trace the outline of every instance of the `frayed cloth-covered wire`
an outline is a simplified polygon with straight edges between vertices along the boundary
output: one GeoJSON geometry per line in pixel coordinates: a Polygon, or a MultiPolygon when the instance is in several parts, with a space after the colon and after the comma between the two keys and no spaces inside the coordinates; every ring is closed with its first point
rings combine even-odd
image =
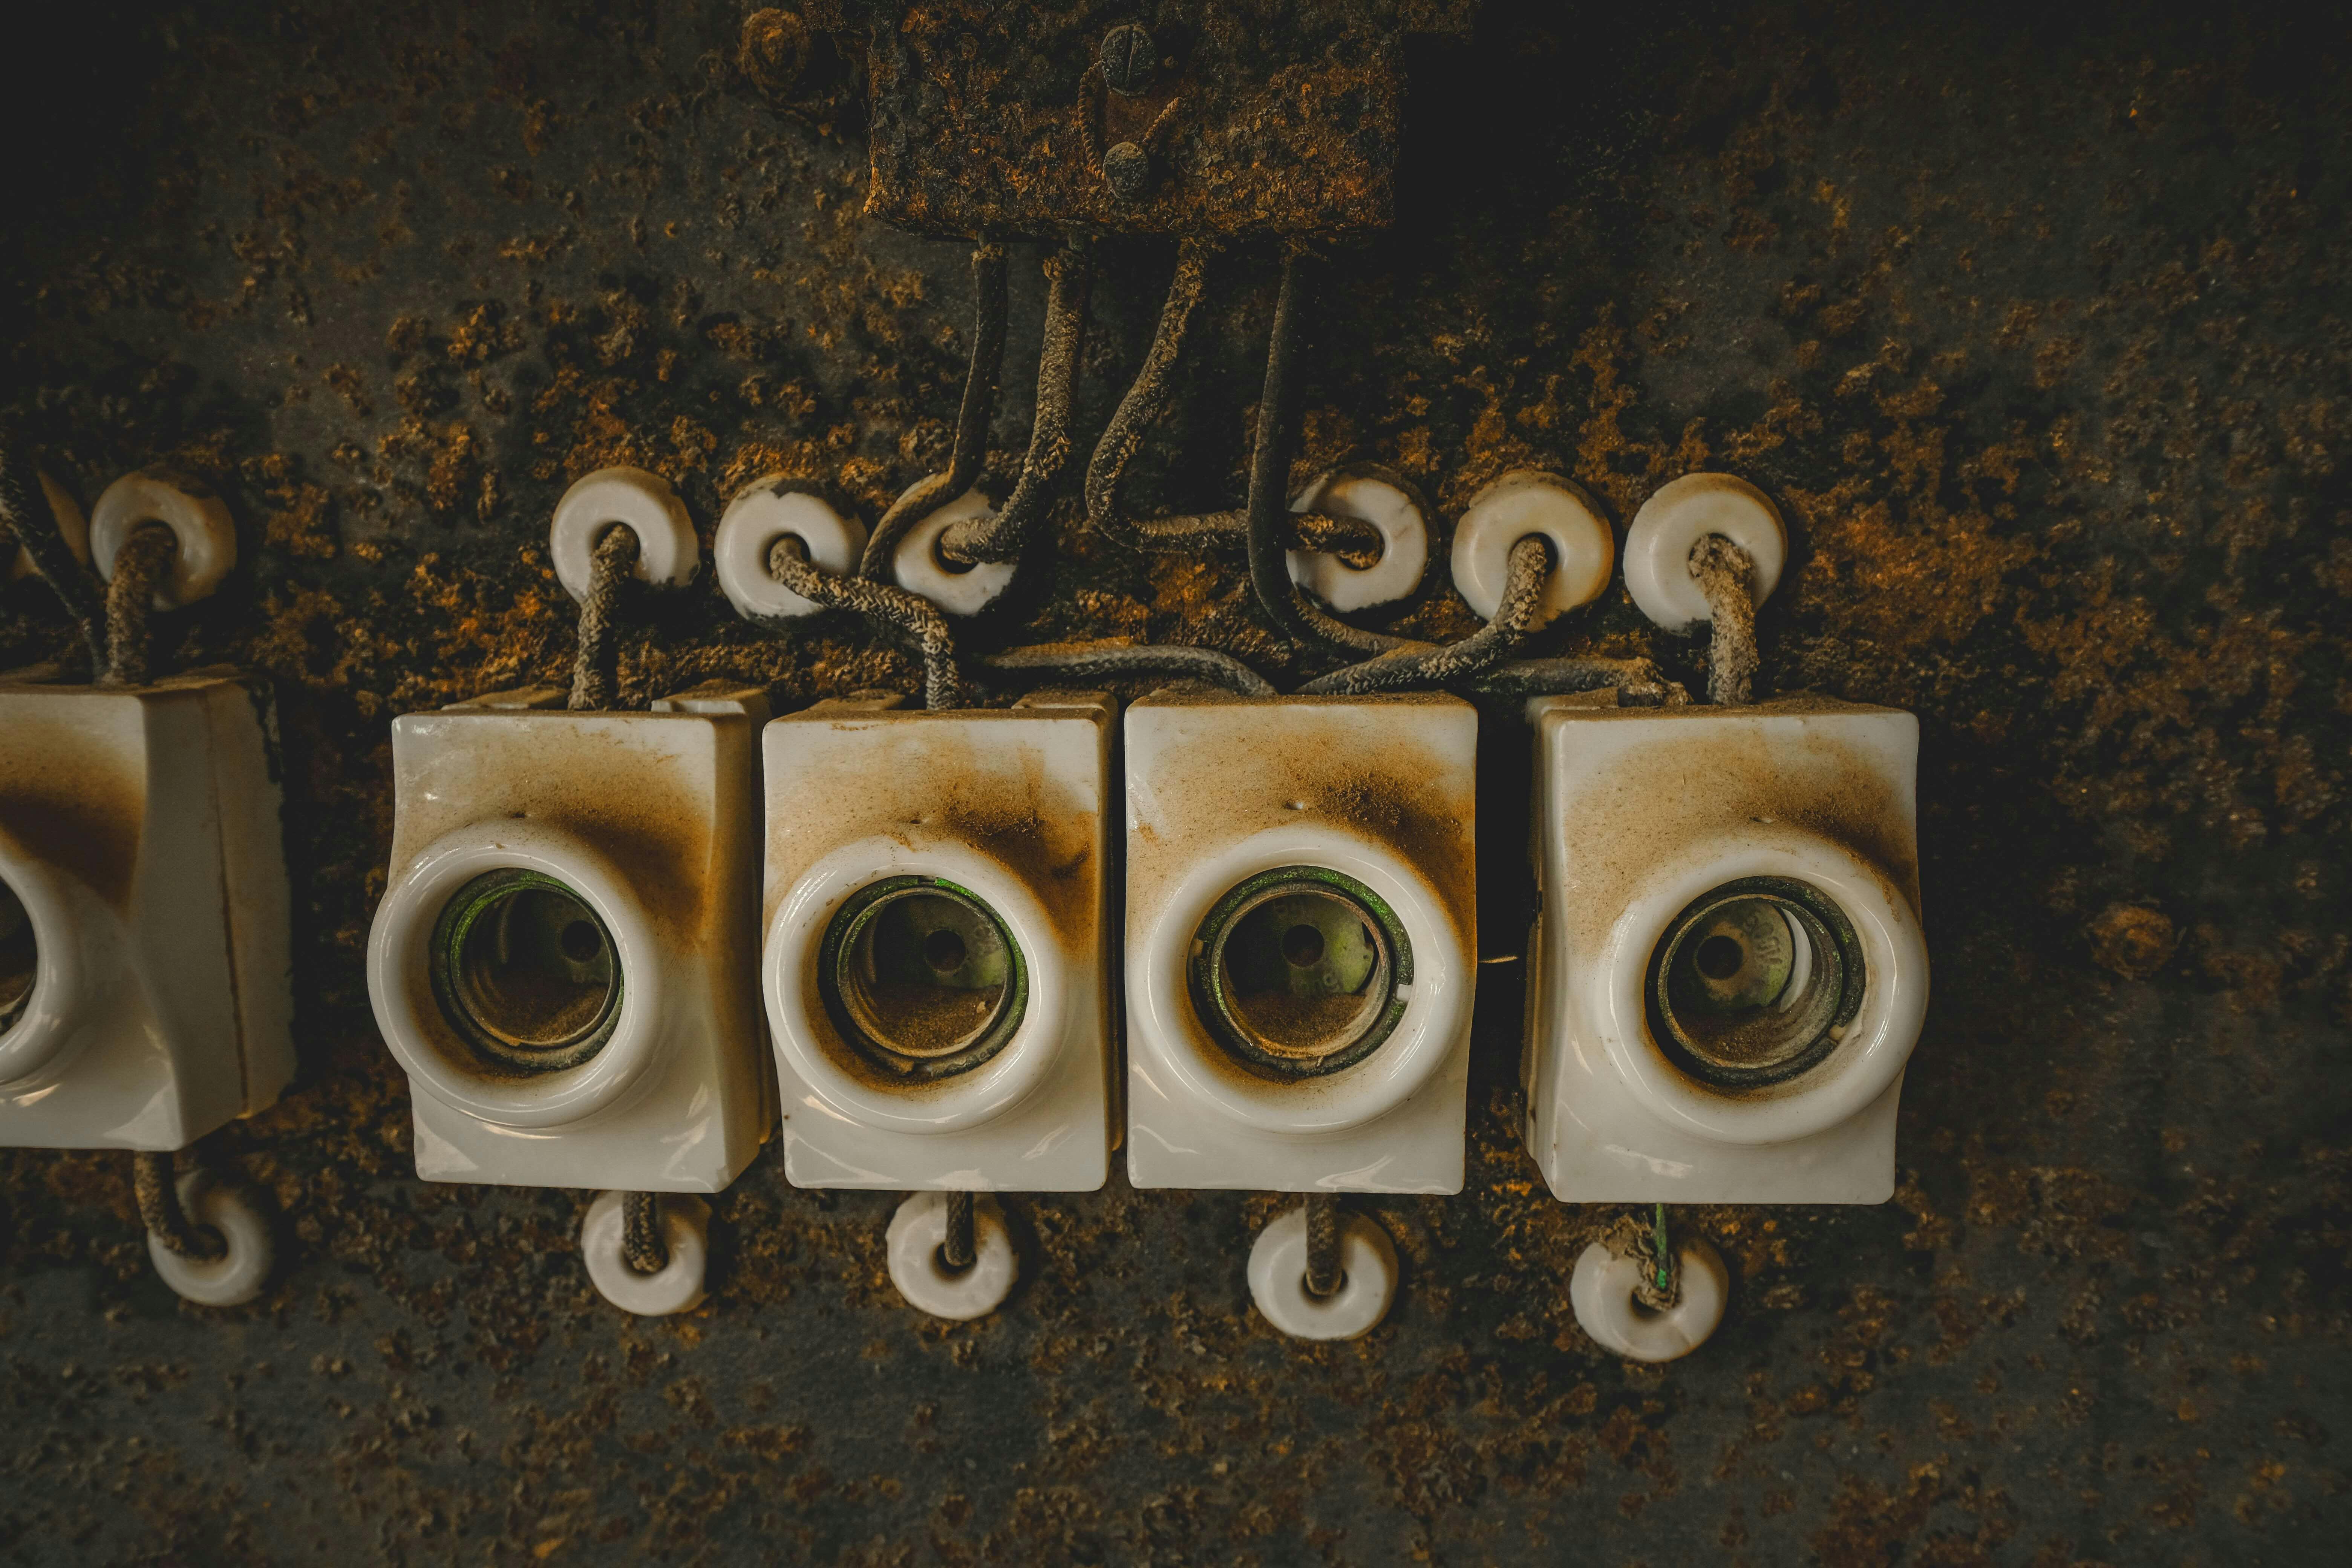
{"type": "Polygon", "coordinates": [[[1673,706],[1687,701],[1687,695],[1667,679],[1653,661],[1644,658],[1563,657],[1551,658],[1508,661],[1484,670],[1469,685],[1482,695],[1508,698],[1528,698],[1616,689],[1624,706],[1673,706]]]}
{"type": "Polygon", "coordinates": [[[974,247],[971,258],[977,305],[972,343],[949,468],[910,486],[883,515],[867,542],[857,575],[870,581],[887,581],[896,550],[908,531],[932,511],[962,495],[978,479],[985,460],[989,430],[997,406],[1008,313],[1008,266],[1003,245],[985,241],[974,247]]]}
{"type": "Polygon", "coordinates": [[[1475,634],[1449,645],[1409,644],[1309,681],[1297,689],[1303,695],[1356,695],[1390,690],[1440,688],[1467,679],[1507,658],[1532,635],[1542,586],[1552,566],[1550,545],[1541,535],[1530,535],[1518,541],[1509,552],[1504,590],[1494,618],[1475,634]]]}
{"type": "MultiPolygon", "coordinates": [[[[1191,320],[1202,297],[1208,263],[1217,252],[1215,243],[1192,237],[1181,243],[1177,264],[1145,362],[1094,447],[1085,481],[1085,500],[1089,529],[1122,547],[1148,552],[1198,553],[1216,546],[1247,542],[1250,514],[1246,510],[1136,519],[1120,509],[1118,493],[1127,468],[1139,450],[1145,435],[1165,410],[1191,320]]],[[[1367,565],[1378,560],[1382,543],[1377,529],[1359,520],[1284,511],[1280,524],[1286,546],[1337,553],[1351,564],[1367,565]]],[[[1277,305],[1277,331],[1284,318],[1277,305]]],[[[1261,409],[1261,435],[1267,416],[1261,409]]]]}
{"type": "Polygon", "coordinates": [[[1341,1263],[1341,1215],[1339,1196],[1327,1193],[1308,1193],[1304,1199],[1304,1215],[1307,1238],[1307,1264],[1304,1281],[1307,1291],[1316,1298],[1327,1298],[1337,1293],[1346,1281],[1341,1263]]]}
{"type": "Polygon", "coordinates": [[[1047,257],[1042,265],[1047,282],[1047,300],[1031,438],[1015,488],[1001,510],[961,521],[942,531],[938,547],[942,557],[963,564],[1011,562],[1021,556],[1044,518],[1054,487],[1071,454],[1070,420],[1080,365],[1093,274],[1092,240],[1080,235],[1047,257]]]}
{"type": "Polygon", "coordinates": [[[621,1248],[623,1259],[633,1271],[642,1275],[658,1274],[668,1266],[669,1255],[663,1229],[658,1195],[652,1193],[630,1191],[623,1194],[624,1226],[621,1248]]]}
{"type": "Polygon", "coordinates": [[[167,526],[151,522],[133,531],[117,552],[106,594],[106,660],[99,683],[112,686],[141,686],[151,679],[152,638],[151,617],[156,588],[168,578],[178,550],[177,537],[167,526]]]}
{"type": "Polygon", "coordinates": [[[102,674],[109,663],[100,593],[58,529],[35,469],[14,443],[0,439],[0,544],[12,537],[37,573],[58,596],[84,638],[94,676],[102,674]]]}
{"type": "Polygon", "coordinates": [[[170,1152],[143,1151],[134,1153],[134,1196],[142,1225],[173,1254],[189,1260],[209,1262],[226,1256],[224,1240],[213,1230],[194,1225],[182,1209],[175,1178],[173,1156],[170,1152]]]}
{"type": "Polygon", "coordinates": [[[1709,534],[1692,549],[1688,567],[1706,596],[1710,609],[1711,641],[1707,676],[1708,700],[1717,705],[1746,705],[1752,701],[1754,680],[1760,664],[1755,618],[1753,560],[1742,547],[1722,535],[1709,534]]]}
{"type": "Polygon", "coordinates": [[[616,698],[618,613],[621,597],[637,563],[641,546],[635,532],[626,525],[615,523],[599,538],[591,554],[591,580],[580,609],[572,683],[567,705],[572,710],[600,710],[612,707],[616,698]]]}
{"type": "Polygon", "coordinates": [[[950,1270],[970,1269],[976,1261],[976,1252],[973,1193],[968,1190],[957,1190],[947,1193],[945,1235],[940,1248],[941,1262],[950,1270]]]}
{"type": "Polygon", "coordinates": [[[935,710],[961,706],[964,689],[949,626],[937,608],[925,599],[891,584],[825,573],[809,562],[804,543],[795,535],[784,535],[771,549],[768,565],[778,584],[816,605],[852,612],[902,633],[916,642],[925,668],[925,706],[935,710]]]}
{"type": "Polygon", "coordinates": [[[1084,679],[1118,679],[1138,675],[1185,677],[1213,683],[1244,696],[1276,696],[1273,684],[1226,652],[1213,648],[1175,645],[1142,645],[1113,641],[1088,641],[1040,645],[1009,649],[983,657],[982,662],[992,669],[1013,672],[1042,671],[1084,679]]]}

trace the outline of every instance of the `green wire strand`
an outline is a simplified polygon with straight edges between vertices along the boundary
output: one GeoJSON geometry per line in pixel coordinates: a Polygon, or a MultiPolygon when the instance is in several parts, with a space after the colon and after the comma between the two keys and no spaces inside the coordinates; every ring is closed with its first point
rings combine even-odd
{"type": "Polygon", "coordinates": [[[1668,1288],[1670,1280],[1668,1260],[1665,1206],[1662,1201],[1654,1204],[1654,1234],[1656,1277],[1656,1288],[1663,1291],[1668,1288]]]}

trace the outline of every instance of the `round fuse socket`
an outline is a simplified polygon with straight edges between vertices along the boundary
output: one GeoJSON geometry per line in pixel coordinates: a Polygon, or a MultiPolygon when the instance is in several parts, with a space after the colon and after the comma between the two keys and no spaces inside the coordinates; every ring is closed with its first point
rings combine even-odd
{"type": "Polygon", "coordinates": [[[1614,564],[1614,542],[1611,530],[1588,493],[1571,481],[1546,471],[1518,470],[1506,474],[1478,492],[1456,525],[1450,560],[1455,590],[1481,618],[1492,621],[1499,607],[1507,580],[1509,553],[1521,539],[1538,534],[1550,543],[1554,564],[1539,599],[1534,624],[1539,626],[1599,597],[1605,591],[1614,564]]]}
{"type": "Polygon", "coordinates": [[[800,539],[816,569],[836,575],[854,575],[866,544],[866,530],[858,518],[844,515],[804,482],[781,475],[769,475],[739,492],[722,515],[714,542],[714,563],[719,586],[739,615],[752,621],[797,619],[819,613],[823,607],[777,583],[768,563],[776,542],[788,536],[800,539]]]}
{"type": "Polygon", "coordinates": [[[989,1061],[1016,1036],[1026,1014],[1030,987],[1027,958],[1003,919],[976,892],[944,879],[908,875],[883,879],[850,897],[828,925],[819,954],[821,993],[836,1030],[870,1065],[908,1081],[929,1081],[969,1072],[989,1061]]]}
{"type": "Polygon", "coordinates": [[[1706,538],[1717,534],[1740,546],[1753,563],[1752,596],[1759,606],[1774,590],[1787,563],[1788,540],[1782,519],[1771,501],[1753,485],[1728,474],[1700,473],[1684,476],[1659,489],[1638,510],[1628,531],[1625,572],[1627,587],[1638,608],[1660,628],[1678,632],[1712,620],[1712,613],[1689,565],[1692,552],[1706,538]]]}
{"type": "Polygon", "coordinates": [[[1286,1079],[1339,1072],[1361,1061],[1392,1035],[1406,1010],[1413,973],[1413,949],[1394,910],[1368,886],[1335,869],[1301,865],[1276,868],[1246,879],[1217,900],[1200,926],[1188,974],[1196,1012],[1226,1052],[1262,1075],[1286,1079]]]}
{"type": "Polygon", "coordinates": [[[593,549],[612,526],[627,525],[635,535],[640,548],[635,576],[656,586],[683,587],[692,581],[699,566],[699,546],[688,510],[666,479],[646,470],[623,467],[595,470],[574,482],[559,500],[550,529],[550,553],[560,584],[575,601],[584,602],[592,581],[593,549]]]}
{"type": "Polygon", "coordinates": [[[161,469],[147,469],[120,478],[101,494],[89,521],[90,560],[101,580],[111,581],[116,557],[135,531],[149,524],[161,524],[173,531],[177,546],[169,575],[155,588],[153,608],[167,611],[210,596],[236,563],[237,547],[235,528],[225,502],[207,486],[193,478],[161,469]]]}

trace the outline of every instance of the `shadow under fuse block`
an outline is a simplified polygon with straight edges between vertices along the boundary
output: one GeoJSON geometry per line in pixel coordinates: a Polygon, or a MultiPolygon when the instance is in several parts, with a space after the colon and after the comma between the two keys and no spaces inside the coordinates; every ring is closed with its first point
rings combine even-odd
{"type": "Polygon", "coordinates": [[[371,999],[385,1041],[412,1080],[417,1173],[428,1180],[677,1193],[719,1192],[751,1162],[773,1122],[756,1003],[757,731],[767,711],[763,697],[687,692],[644,711],[565,711],[561,691],[539,689],[399,718],[392,725],[395,811],[390,880],[372,932],[368,962],[371,999]]]}
{"type": "Polygon", "coordinates": [[[1879,1203],[1891,1196],[1900,1079],[1924,1022],[1928,974],[1919,917],[1915,809],[1917,721],[1899,710],[1795,696],[1744,708],[1600,709],[1550,697],[1528,705],[1536,735],[1531,852],[1542,898],[1528,949],[1531,971],[1522,1073],[1528,1089],[1527,1142],[1555,1197],[1570,1202],[1879,1203]]]}
{"type": "Polygon", "coordinates": [[[132,689],[57,683],[32,670],[0,677],[0,1145],[177,1151],[227,1121],[269,1106],[294,1073],[288,908],[274,709],[261,677],[199,669],[132,689]]]}

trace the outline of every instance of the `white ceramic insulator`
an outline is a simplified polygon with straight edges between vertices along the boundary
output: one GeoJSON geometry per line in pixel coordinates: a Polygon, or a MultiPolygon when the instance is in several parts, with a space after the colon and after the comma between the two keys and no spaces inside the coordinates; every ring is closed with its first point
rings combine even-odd
{"type": "Polygon", "coordinates": [[[1018,1258],[998,1201],[989,1194],[976,1194],[973,1202],[974,1263],[961,1271],[949,1269],[941,1251],[947,1237],[948,1194],[930,1190],[910,1195],[896,1210],[887,1234],[888,1268],[892,1280],[908,1304],[930,1315],[950,1321],[970,1321],[989,1314],[1003,1301],[1019,1274],[1018,1258]]]}
{"type": "Polygon", "coordinates": [[[259,1294],[275,1265],[275,1235],[271,1221],[235,1189],[221,1183],[208,1172],[197,1168],[180,1174],[175,1184],[183,1212],[194,1226],[214,1229],[225,1242],[224,1255],[212,1260],[191,1259],[173,1253],[152,1231],[148,1234],[148,1248],[154,1271],[175,1293],[197,1304],[214,1307],[241,1306],[259,1294]]]}
{"type": "Polygon", "coordinates": [[[1291,550],[1286,557],[1290,581],[1310,590],[1334,611],[1347,613],[1395,602],[1410,595],[1419,585],[1428,563],[1428,535],[1425,519],[1411,495],[1399,486],[1370,475],[1332,474],[1322,477],[1294,499],[1290,510],[1296,513],[1312,511],[1370,522],[1382,536],[1382,554],[1374,564],[1359,570],[1330,553],[1291,550]]]}
{"type": "Polygon", "coordinates": [[[625,1258],[625,1194],[606,1190],[591,1204],[580,1233],[580,1247],[593,1285],[613,1305],[639,1316],[663,1316],[691,1310],[704,1300],[708,1254],[709,1205],[693,1194],[663,1194],[656,1199],[668,1259],[663,1268],[650,1275],[637,1272],[625,1258]]]}
{"type": "Polygon", "coordinates": [[[592,580],[593,548],[612,525],[625,524],[635,532],[640,547],[635,576],[657,586],[683,587],[692,581],[699,566],[699,548],[690,514],[667,480],[652,472],[631,468],[611,468],[592,472],[572,484],[556,506],[550,531],[551,556],[559,582],[575,601],[584,601],[592,580]]]}
{"type": "Polygon", "coordinates": [[[1718,1252],[1704,1239],[1690,1238],[1677,1244],[1681,1272],[1680,1300],[1675,1307],[1661,1312],[1643,1306],[1634,1296],[1643,1265],[1636,1258],[1619,1255],[1602,1243],[1593,1243],[1580,1255],[1571,1278],[1570,1297],[1575,1315],[1587,1334],[1612,1353],[1647,1363],[1672,1361],[1691,1352],[1710,1337],[1723,1317],[1728,1295],[1727,1273],[1718,1252]]]}
{"type": "Polygon", "coordinates": [[[866,542],[866,529],[856,517],[844,517],[821,497],[791,488],[793,482],[784,475],[769,475],[740,492],[722,513],[712,552],[719,587],[740,616],[756,621],[800,618],[818,613],[824,607],[780,584],[770,571],[769,561],[775,543],[785,536],[800,538],[816,569],[837,575],[850,575],[857,571],[866,542]]]}
{"type": "Polygon", "coordinates": [[[91,515],[89,538],[92,563],[101,580],[111,581],[115,558],[134,531],[147,523],[162,523],[174,533],[177,547],[170,574],[153,594],[153,608],[166,610],[192,604],[212,594],[235,566],[237,552],[235,528],[225,502],[199,481],[159,471],[141,471],[120,478],[102,493],[91,515]]]}
{"type": "Polygon", "coordinates": [[[1509,552],[1520,540],[1534,533],[1551,543],[1554,565],[1539,599],[1535,623],[1538,626],[1599,597],[1606,590],[1614,564],[1614,541],[1609,526],[1586,491],[1565,478],[1535,470],[1517,470],[1503,475],[1476,494],[1455,527],[1450,564],[1456,590],[1480,618],[1493,620],[1507,583],[1509,552]]]}
{"type": "MultiPolygon", "coordinates": [[[[45,472],[37,476],[57,529],[76,559],[87,565],[89,560],[89,525],[75,498],[45,472]]],[[[36,573],[30,552],[12,544],[15,553],[9,574],[16,579],[29,576],[36,573]]]]}
{"type": "Polygon", "coordinates": [[[1628,590],[1642,612],[1664,630],[1679,631],[1711,620],[1711,610],[1689,566],[1692,550],[1708,535],[1721,535],[1741,547],[1753,562],[1752,595],[1759,606],[1774,589],[1785,566],[1789,545],[1782,519],[1771,501],[1757,488],[1731,475],[1703,473],[1684,476],[1661,488],[1645,501],[1628,528],[1625,574],[1628,590]]]}
{"type": "Polygon", "coordinates": [[[1327,1341],[1358,1338],[1382,1321],[1394,1299],[1399,1272],[1394,1246],[1384,1228],[1368,1216],[1349,1213],[1340,1218],[1341,1285],[1332,1295],[1318,1298],[1307,1289],[1307,1215],[1303,1207],[1291,1210],[1265,1226],[1252,1247],[1247,1273],[1253,1302],[1276,1329],[1294,1338],[1327,1341]]]}
{"type": "Polygon", "coordinates": [[[962,570],[951,570],[938,552],[939,542],[948,528],[963,520],[991,516],[993,508],[977,488],[924,517],[902,538],[892,558],[892,574],[898,585],[929,601],[944,613],[965,617],[980,613],[1004,592],[1015,575],[1015,563],[985,563],[962,570]]]}

